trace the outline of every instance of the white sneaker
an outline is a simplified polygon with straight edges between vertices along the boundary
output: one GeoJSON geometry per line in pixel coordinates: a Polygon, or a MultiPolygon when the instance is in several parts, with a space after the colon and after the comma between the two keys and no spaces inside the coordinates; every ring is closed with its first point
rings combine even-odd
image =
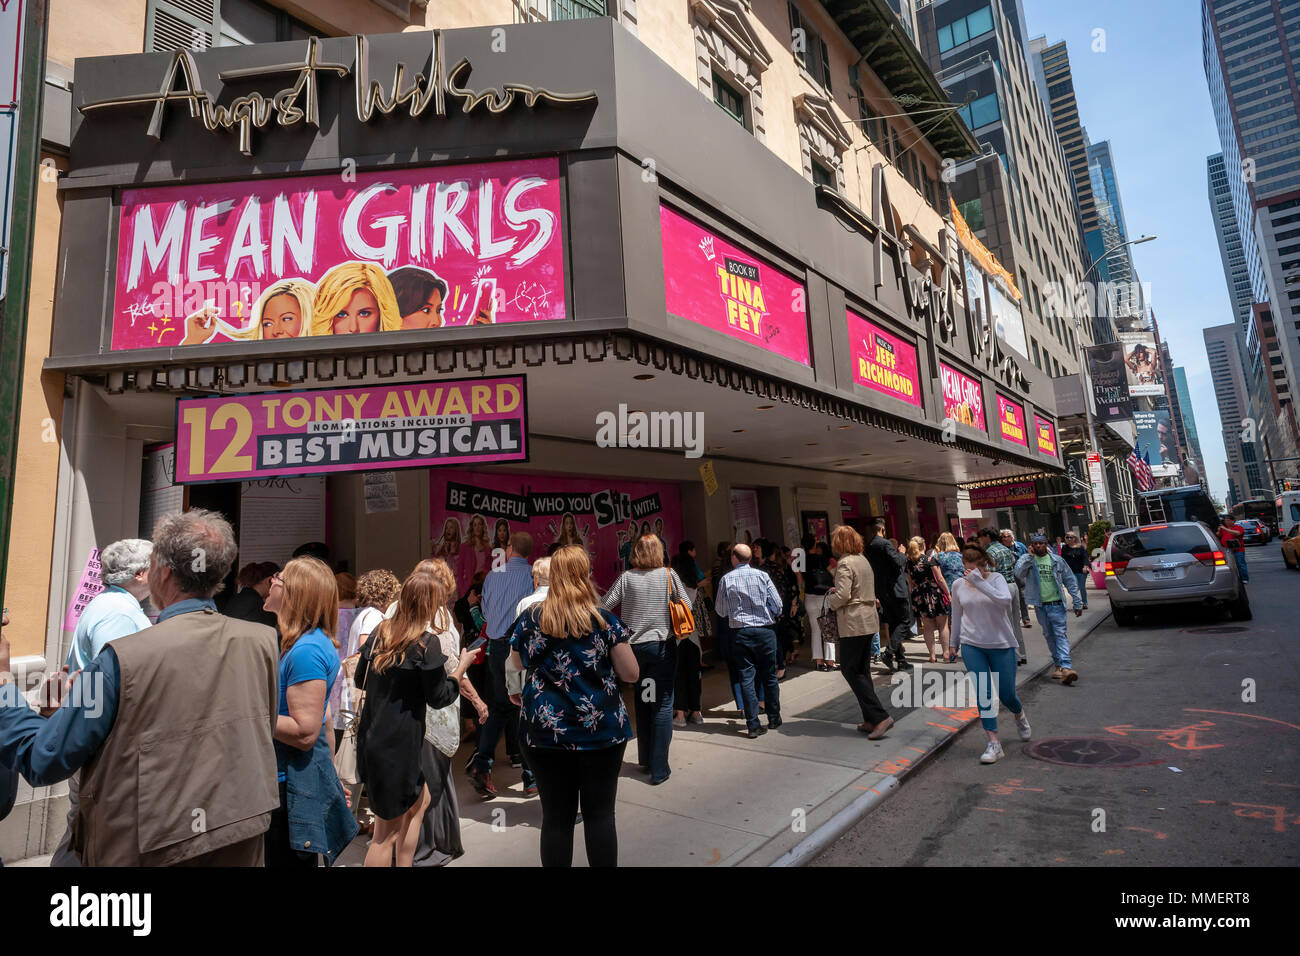
{"type": "Polygon", "coordinates": [[[996,762],[1004,756],[1004,751],[1000,743],[995,740],[991,740],[979,761],[983,764],[991,764],[996,762]]]}
{"type": "Polygon", "coordinates": [[[1031,739],[1031,728],[1026,716],[1022,711],[1021,715],[1015,717],[1015,722],[1019,732],[1020,737],[1023,741],[1027,741],[1031,739]]]}

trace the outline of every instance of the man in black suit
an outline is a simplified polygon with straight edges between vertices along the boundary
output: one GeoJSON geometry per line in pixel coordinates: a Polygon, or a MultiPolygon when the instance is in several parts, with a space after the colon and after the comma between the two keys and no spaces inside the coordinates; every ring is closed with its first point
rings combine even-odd
{"type": "Polygon", "coordinates": [[[906,660],[902,641],[910,613],[906,583],[903,574],[905,559],[889,542],[883,517],[874,520],[874,537],[867,545],[864,553],[872,568],[881,627],[882,659],[889,671],[911,670],[913,665],[906,660]]]}

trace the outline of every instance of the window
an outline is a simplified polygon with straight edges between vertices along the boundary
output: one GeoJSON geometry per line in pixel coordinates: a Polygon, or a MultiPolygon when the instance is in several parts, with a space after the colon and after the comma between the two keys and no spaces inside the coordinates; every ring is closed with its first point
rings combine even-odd
{"type": "Polygon", "coordinates": [[[146,49],[151,52],[185,49],[200,50],[216,46],[228,46],[304,39],[310,36],[323,36],[320,31],[276,8],[254,0],[150,0],[147,10],[146,49]]]}
{"type": "Polygon", "coordinates": [[[793,40],[802,37],[803,43],[794,42],[793,51],[796,61],[805,68],[815,81],[821,84],[829,94],[832,88],[829,57],[827,45],[808,20],[794,3],[790,2],[788,6],[793,40]]]}
{"type": "Polygon", "coordinates": [[[745,117],[744,97],[732,86],[726,82],[715,72],[712,77],[714,96],[714,102],[738,123],[747,128],[745,117]]]}
{"type": "Polygon", "coordinates": [[[997,94],[993,93],[975,100],[967,106],[961,107],[958,111],[970,129],[974,130],[994,122],[1000,118],[997,94]]]}
{"type": "Polygon", "coordinates": [[[985,6],[972,13],[938,29],[939,48],[942,53],[991,31],[993,24],[990,6],[985,6]]]}
{"type": "Polygon", "coordinates": [[[1037,341],[1031,337],[1031,344],[1033,360],[1036,367],[1043,368],[1040,359],[1039,349],[1037,341]]]}
{"type": "Polygon", "coordinates": [[[985,227],[985,221],[981,198],[976,198],[958,204],[958,211],[972,231],[979,231],[985,227]]]}
{"type": "Polygon", "coordinates": [[[837,190],[837,181],[834,173],[821,163],[815,160],[811,162],[812,170],[812,177],[815,184],[826,187],[833,190],[837,190]]]}

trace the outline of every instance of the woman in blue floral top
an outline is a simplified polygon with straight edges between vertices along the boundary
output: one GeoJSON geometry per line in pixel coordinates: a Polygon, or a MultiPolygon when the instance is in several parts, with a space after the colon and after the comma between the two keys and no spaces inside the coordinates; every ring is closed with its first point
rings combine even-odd
{"type": "Polygon", "coordinates": [[[529,766],[534,770],[542,809],[541,858],[543,866],[571,866],[575,818],[581,804],[588,864],[592,866],[617,866],[615,810],[618,777],[626,744],[632,735],[629,718],[619,690],[619,681],[635,682],[640,672],[628,641],[630,634],[618,617],[602,608],[592,581],[588,555],[580,546],[565,546],[552,556],[547,598],[520,616],[510,637],[515,664],[524,670],[521,731],[529,766]]]}

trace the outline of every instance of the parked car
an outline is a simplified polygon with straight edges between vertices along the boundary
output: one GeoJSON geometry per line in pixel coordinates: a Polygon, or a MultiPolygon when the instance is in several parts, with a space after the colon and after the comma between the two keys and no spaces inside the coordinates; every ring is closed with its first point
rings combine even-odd
{"type": "Polygon", "coordinates": [[[1170,522],[1116,530],[1111,536],[1104,556],[1106,588],[1116,624],[1124,627],[1133,623],[1137,614],[1147,609],[1177,604],[1198,604],[1219,608],[1226,607],[1234,620],[1250,620],[1252,616],[1244,583],[1240,580],[1235,561],[1226,553],[1213,533],[1202,522],[1170,522]]]}
{"type": "Polygon", "coordinates": [[[1286,534],[1281,545],[1282,554],[1285,566],[1292,570],[1300,570],[1300,524],[1295,524],[1286,534]]]}
{"type": "Polygon", "coordinates": [[[1266,544],[1272,537],[1271,530],[1261,521],[1254,519],[1243,519],[1238,522],[1243,531],[1243,544],[1266,544]]]}

